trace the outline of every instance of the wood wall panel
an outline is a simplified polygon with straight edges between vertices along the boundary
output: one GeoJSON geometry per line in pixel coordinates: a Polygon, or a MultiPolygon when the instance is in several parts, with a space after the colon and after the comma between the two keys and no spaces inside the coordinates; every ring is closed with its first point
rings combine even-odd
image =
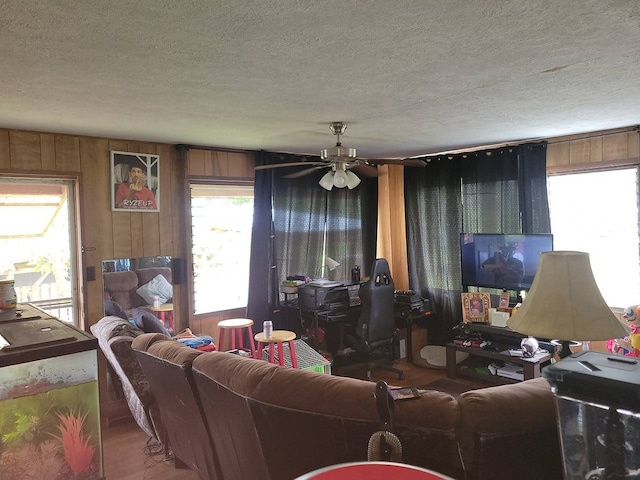
{"type": "Polygon", "coordinates": [[[253,158],[249,159],[245,154],[235,153],[227,153],[228,173],[230,177],[235,177],[254,178],[254,162],[253,158]]]}
{"type": "Polygon", "coordinates": [[[589,139],[584,139],[569,144],[570,148],[570,153],[571,163],[589,163],[591,160],[591,144],[589,139]]]}
{"type": "Polygon", "coordinates": [[[620,133],[622,134],[609,135],[602,137],[603,161],[613,161],[622,160],[628,158],[628,142],[626,133],[620,133]]]}
{"type": "Polygon", "coordinates": [[[597,163],[602,162],[602,137],[596,137],[590,139],[591,155],[590,159],[592,163],[597,163]]]}
{"type": "MultiPolygon", "coordinates": [[[[96,271],[96,281],[86,282],[85,296],[90,299],[102,298],[103,286],[101,271],[102,260],[113,258],[112,227],[110,205],[111,201],[109,164],[99,160],[109,157],[108,141],[103,139],[89,138],[80,138],[80,168],[83,173],[80,186],[82,194],[81,203],[81,218],[91,218],[91,221],[83,222],[83,265],[93,267],[96,271]]],[[[103,305],[97,301],[90,301],[85,308],[89,325],[93,324],[103,316],[103,305]]]]}
{"type": "MultiPolygon", "coordinates": [[[[171,159],[170,162],[163,162],[161,165],[161,172],[163,180],[161,191],[161,205],[159,219],[159,234],[158,232],[159,243],[158,247],[160,251],[175,251],[173,238],[175,232],[162,230],[162,225],[172,224],[173,217],[180,218],[180,214],[176,215],[174,211],[176,202],[181,195],[176,192],[176,183],[179,183],[178,172],[185,169],[184,165],[180,165],[175,148],[172,148],[167,145],[158,146],[156,153],[163,159],[171,159]],[[170,187],[165,191],[165,186],[170,187]]],[[[177,251],[183,251],[178,245],[177,251]]]]}
{"type": "Polygon", "coordinates": [[[9,130],[0,130],[0,169],[5,170],[9,170],[11,167],[10,144],[9,137],[9,130]]]}
{"type": "Polygon", "coordinates": [[[377,257],[387,259],[396,289],[409,289],[405,212],[404,203],[404,168],[400,166],[385,165],[378,167],[380,174],[378,178],[378,210],[377,257]]]}
{"type": "Polygon", "coordinates": [[[79,137],[75,136],[61,135],[55,135],[55,152],[56,170],[63,172],[80,172],[79,137]]]}
{"type": "Polygon", "coordinates": [[[51,134],[40,134],[40,150],[42,169],[46,171],[52,171],[56,170],[56,156],[55,139],[55,135],[51,134]]]}
{"type": "Polygon", "coordinates": [[[640,158],[640,132],[627,133],[628,149],[628,158],[640,158]]]}
{"type": "Polygon", "coordinates": [[[226,152],[215,152],[209,151],[206,157],[207,159],[206,170],[205,174],[208,176],[217,177],[229,177],[228,172],[226,156],[226,152]]]}
{"type": "Polygon", "coordinates": [[[555,142],[551,139],[547,149],[547,167],[550,172],[558,172],[570,170],[586,170],[593,168],[622,165],[640,164],[640,133],[633,131],[612,131],[589,137],[579,136],[575,139],[563,138],[555,142]]]}
{"type": "Polygon", "coordinates": [[[187,164],[187,168],[190,175],[195,176],[206,176],[205,165],[205,151],[201,150],[190,150],[188,153],[187,164]]]}
{"type": "Polygon", "coordinates": [[[42,165],[40,153],[40,135],[36,133],[20,131],[9,131],[10,141],[10,153],[11,159],[10,168],[31,171],[38,171],[42,170],[42,165]]]}

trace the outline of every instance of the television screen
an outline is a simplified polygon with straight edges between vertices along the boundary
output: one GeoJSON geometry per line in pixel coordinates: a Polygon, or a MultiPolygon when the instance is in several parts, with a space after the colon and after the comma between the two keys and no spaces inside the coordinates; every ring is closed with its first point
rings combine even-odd
{"type": "Polygon", "coordinates": [[[462,275],[462,285],[512,290],[528,290],[533,282],[541,253],[553,250],[553,234],[511,234],[461,233],[460,244],[462,275]]]}

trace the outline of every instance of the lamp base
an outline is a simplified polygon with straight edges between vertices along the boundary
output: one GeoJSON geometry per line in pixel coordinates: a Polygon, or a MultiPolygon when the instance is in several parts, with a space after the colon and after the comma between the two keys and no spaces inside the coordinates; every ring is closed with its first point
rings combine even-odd
{"type": "Polygon", "coordinates": [[[560,359],[562,359],[572,354],[572,352],[570,349],[571,346],[578,346],[582,344],[576,341],[556,340],[551,340],[552,345],[561,346],[561,350],[557,352],[560,359]]]}

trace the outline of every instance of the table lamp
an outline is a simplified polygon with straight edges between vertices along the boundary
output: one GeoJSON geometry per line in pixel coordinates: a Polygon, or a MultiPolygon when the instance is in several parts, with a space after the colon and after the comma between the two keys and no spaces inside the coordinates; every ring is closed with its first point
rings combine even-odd
{"type": "Polygon", "coordinates": [[[319,270],[320,270],[321,279],[325,278],[324,277],[324,271],[325,267],[327,267],[329,271],[333,271],[338,267],[340,266],[340,263],[328,256],[326,256],[325,261],[325,263],[321,266],[319,270]]]}
{"type": "Polygon", "coordinates": [[[507,322],[507,326],[519,333],[543,339],[558,339],[562,347],[559,356],[563,358],[571,354],[569,347],[571,341],[581,341],[604,340],[623,337],[629,333],[627,329],[613,313],[602,297],[592,272],[588,253],[572,251],[552,251],[541,253],[538,269],[530,290],[522,305],[507,322]]]}

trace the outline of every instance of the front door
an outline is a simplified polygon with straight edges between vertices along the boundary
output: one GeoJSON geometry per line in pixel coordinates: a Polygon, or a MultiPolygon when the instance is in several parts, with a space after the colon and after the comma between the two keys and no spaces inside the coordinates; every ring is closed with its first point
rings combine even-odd
{"type": "Polygon", "coordinates": [[[62,320],[78,326],[79,318],[78,300],[79,282],[76,273],[77,265],[74,205],[74,179],[61,179],[0,177],[0,280],[14,279],[18,303],[31,303],[62,320]]]}

